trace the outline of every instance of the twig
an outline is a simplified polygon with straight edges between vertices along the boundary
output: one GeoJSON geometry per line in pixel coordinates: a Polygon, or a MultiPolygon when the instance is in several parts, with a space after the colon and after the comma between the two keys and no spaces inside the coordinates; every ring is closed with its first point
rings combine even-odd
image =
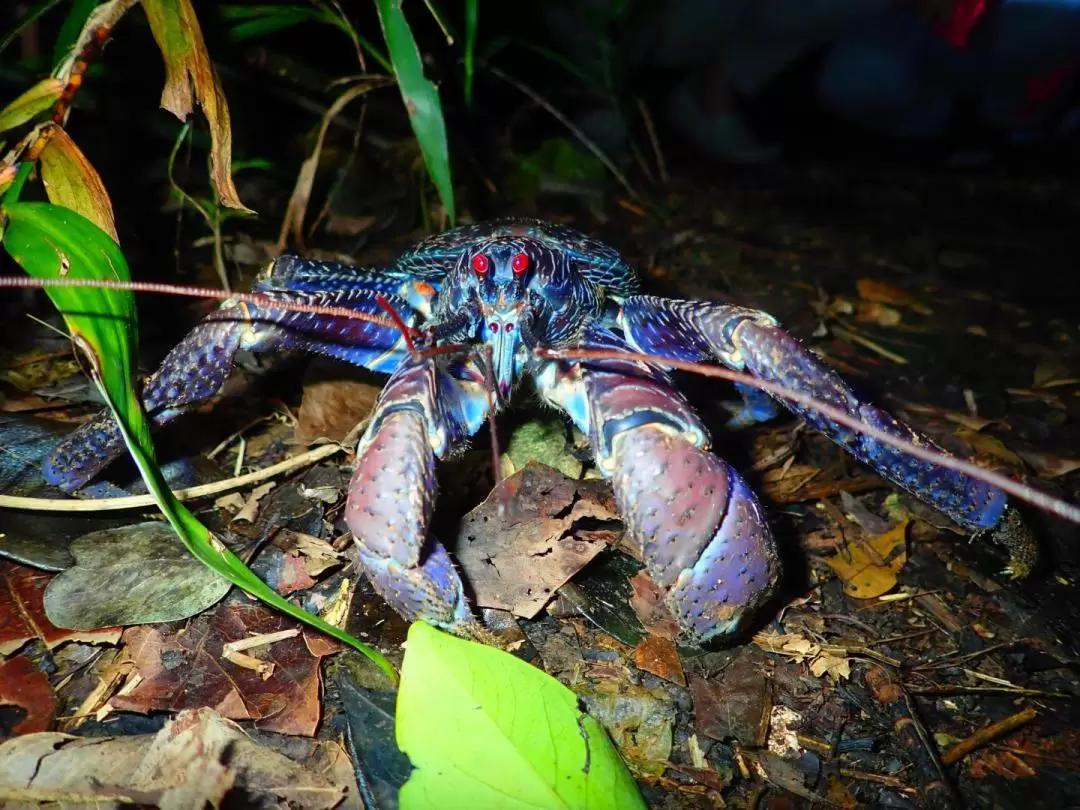
{"type": "Polygon", "coordinates": [[[1009,733],[1035,720],[1038,716],[1037,710],[1029,708],[983,728],[974,734],[956,744],[942,755],[942,763],[947,766],[955,764],[972,752],[996,739],[1009,733]]]}
{"type": "Polygon", "coordinates": [[[1066,693],[1045,691],[1019,687],[948,685],[921,686],[905,683],[904,686],[911,694],[923,696],[945,696],[963,694],[1010,695],[1050,699],[1075,700],[1079,696],[1066,693]]]}
{"type": "Polygon", "coordinates": [[[593,141],[578,127],[541,95],[496,67],[489,66],[489,70],[496,76],[514,87],[527,96],[544,109],[561,123],[591,152],[597,157],[626,190],[628,194],[636,200],[641,201],[641,197],[629,182],[625,175],[620,171],[598,145],[593,141]]]}
{"type": "Polygon", "coordinates": [[[638,108],[644,122],[646,130],[655,158],[661,181],[666,184],[670,182],[670,178],[667,171],[665,159],[657,136],[652,118],[647,106],[642,98],[637,98],[637,104],[638,108]]]}
{"type": "Polygon", "coordinates": [[[914,759],[916,780],[927,808],[949,808],[963,806],[940,761],[935,745],[918,717],[915,707],[904,687],[892,673],[880,666],[873,666],[866,672],[865,680],[876,700],[888,709],[894,720],[894,732],[914,759]]]}
{"type": "MultiPolygon", "coordinates": [[[[181,501],[193,500],[237,489],[281,475],[324,459],[343,451],[350,436],[342,442],[320,446],[260,470],[212,483],[174,491],[174,495],[181,501]]],[[[97,499],[48,499],[0,495],[0,508],[18,509],[35,511],[80,512],[101,512],[153,507],[158,503],[150,494],[144,495],[97,499]]],[[[367,425],[369,420],[365,419],[351,432],[350,437],[367,425]]]]}
{"type": "Polygon", "coordinates": [[[931,661],[913,667],[913,671],[956,667],[980,657],[1002,649],[1006,649],[1022,643],[1031,643],[1033,639],[1024,638],[1011,641],[1003,642],[969,653],[955,657],[958,651],[952,652],[931,661]]]}

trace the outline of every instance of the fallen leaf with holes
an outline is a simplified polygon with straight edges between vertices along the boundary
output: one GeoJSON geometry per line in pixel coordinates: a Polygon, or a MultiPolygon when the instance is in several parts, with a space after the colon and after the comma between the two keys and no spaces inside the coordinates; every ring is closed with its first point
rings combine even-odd
{"type": "Polygon", "coordinates": [[[344,379],[312,382],[305,385],[293,440],[298,444],[309,445],[319,440],[340,441],[355,427],[369,415],[381,390],[378,386],[361,381],[344,379]]]}
{"type": "Polygon", "coordinates": [[[82,738],[58,733],[41,733],[22,736],[0,744],[0,790],[10,801],[35,807],[42,797],[98,796],[94,808],[120,808],[116,793],[131,799],[123,804],[153,805],[167,810],[222,805],[225,794],[235,787],[251,806],[286,806],[300,810],[328,810],[336,806],[360,807],[355,781],[351,773],[324,765],[338,760],[342,749],[337,742],[320,742],[311,768],[255,742],[237,726],[207,707],[181,712],[154,735],[82,738]]]}
{"type": "Polygon", "coordinates": [[[894,588],[897,582],[897,574],[906,562],[906,531],[910,521],[906,520],[886,533],[875,536],[854,535],[855,529],[850,529],[845,547],[835,555],[824,559],[843,582],[845,593],[853,598],[868,599],[887,593],[894,588]]]}
{"type": "Polygon", "coordinates": [[[244,654],[272,666],[264,669],[242,665],[222,657],[225,644],[294,628],[297,623],[257,603],[230,601],[220,604],[213,613],[200,615],[175,635],[153,626],[132,627],[123,634],[127,653],[143,678],[129,694],[112,698],[113,708],[146,713],[153,711],[176,711],[208,705],[229,719],[259,721],[260,728],[277,733],[313,736],[320,718],[320,660],[340,647],[320,635],[304,633],[267,645],[244,650],[244,654]]]}
{"type": "Polygon", "coordinates": [[[45,731],[49,728],[55,718],[57,703],[56,696],[47,677],[35,667],[31,661],[22,655],[0,662],[0,706],[13,706],[26,711],[26,716],[11,729],[12,736],[45,731]]]}
{"type": "Polygon", "coordinates": [[[1020,452],[1019,455],[1023,461],[1030,465],[1039,477],[1048,479],[1063,476],[1080,469],[1080,459],[1074,458],[1064,458],[1047,453],[1027,452],[1020,452]]]}
{"type": "Polygon", "coordinates": [[[606,547],[612,525],[619,520],[609,486],[599,481],[576,481],[541,463],[531,462],[504,482],[481,504],[463,518],[456,545],[456,559],[474,591],[477,606],[503,609],[525,618],[534,618],[563,585],[606,547]]]}
{"type": "Polygon", "coordinates": [[[651,635],[642,640],[634,650],[634,662],[637,667],[656,676],[681,686],[687,685],[685,675],[677,649],[673,640],[662,636],[651,635]]]}
{"type": "Polygon", "coordinates": [[[114,644],[120,639],[121,631],[117,626],[92,630],[74,630],[58,628],[47,619],[44,607],[44,591],[54,575],[21,565],[5,561],[0,566],[0,656],[5,656],[17,650],[29,639],[40,639],[50,650],[67,641],[79,641],[95,644],[114,644]]]}

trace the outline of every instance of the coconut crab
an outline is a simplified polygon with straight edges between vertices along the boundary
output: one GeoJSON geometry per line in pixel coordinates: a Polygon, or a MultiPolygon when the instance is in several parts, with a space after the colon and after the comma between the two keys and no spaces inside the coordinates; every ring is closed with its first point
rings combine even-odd
{"type": "MultiPolygon", "coordinates": [[[[346,505],[346,522],[356,538],[361,563],[375,588],[399,614],[469,636],[483,633],[447,549],[427,531],[436,495],[436,460],[451,455],[510,399],[519,382],[530,377],[541,399],[562,411],[589,438],[596,465],[611,484],[628,534],[689,642],[700,644],[735,633],[773,594],[781,577],[777,551],[763,511],[752,489],[731,466],[710,452],[710,435],[660,362],[718,362],[824,402],[863,424],[920,447],[935,447],[929,439],[858,396],[842,379],[765,312],[725,303],[671,299],[641,294],[636,274],[614,249],[575,230],[535,220],[508,219],[459,227],[419,242],[386,270],[363,269],[285,255],[272,262],[255,286],[266,301],[323,305],[362,313],[369,321],[227,300],[178,343],[142,388],[143,404],[155,424],[165,424],[215,395],[232,370],[238,350],[317,352],[390,375],[360,443],[346,505]],[[543,350],[564,348],[647,353],[658,361],[611,356],[601,359],[551,359],[543,350]]],[[[975,477],[922,459],[826,417],[812,407],[779,401],[884,477],[948,516],[969,532],[992,534],[1016,549],[1029,547],[1022,522],[1003,491],[975,477]]],[[[107,412],[82,425],[59,446],[44,468],[46,479],[68,492],[80,489],[125,449],[119,431],[107,412]]],[[[736,384],[745,404],[730,420],[734,428],[778,415],[778,401],[751,386],[736,384]]]]}

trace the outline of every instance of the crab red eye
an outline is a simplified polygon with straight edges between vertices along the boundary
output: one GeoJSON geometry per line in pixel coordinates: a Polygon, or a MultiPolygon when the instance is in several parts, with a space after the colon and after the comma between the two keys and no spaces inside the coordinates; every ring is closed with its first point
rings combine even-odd
{"type": "Polygon", "coordinates": [[[529,258],[524,252],[517,254],[512,258],[511,265],[514,274],[519,276],[525,273],[529,266],[529,258]]]}
{"type": "Polygon", "coordinates": [[[474,255],[471,261],[472,269],[479,275],[484,275],[489,271],[490,261],[486,255],[477,253],[479,254],[474,255]]]}

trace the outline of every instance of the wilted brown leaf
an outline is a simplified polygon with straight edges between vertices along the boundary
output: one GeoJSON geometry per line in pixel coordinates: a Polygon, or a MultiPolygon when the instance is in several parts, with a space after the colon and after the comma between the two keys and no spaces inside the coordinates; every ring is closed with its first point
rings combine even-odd
{"type": "Polygon", "coordinates": [[[218,76],[209,56],[199,24],[190,0],[143,0],[142,5],[147,15],[151,30],[165,61],[166,82],[161,98],[161,106],[184,122],[193,110],[195,99],[207,118],[212,142],[211,155],[211,174],[213,184],[223,205],[231,208],[252,212],[240,201],[232,176],[231,122],[227,103],[218,76]]]}
{"type": "MultiPolygon", "coordinates": [[[[285,806],[308,810],[360,806],[354,780],[348,772],[334,766],[317,772],[269,748],[256,743],[240,729],[209,708],[181,712],[155,735],[83,738],[56,733],[27,734],[0,745],[0,788],[12,803],[24,797],[28,807],[39,807],[41,799],[66,800],[103,810],[138,804],[173,810],[221,806],[225,794],[233,787],[239,788],[251,804],[259,806],[285,806]]],[[[315,757],[316,764],[334,763],[339,758],[340,745],[322,741],[315,757]]]]}
{"type": "Polygon", "coordinates": [[[57,702],[55,694],[47,677],[35,667],[31,661],[22,655],[0,662],[0,705],[19,707],[27,712],[26,717],[12,728],[12,736],[45,731],[51,726],[55,718],[57,702]]]}
{"type": "Polygon", "coordinates": [[[850,531],[845,548],[835,555],[825,558],[825,562],[832,568],[844,583],[844,591],[850,596],[861,599],[873,598],[889,592],[897,583],[897,573],[906,562],[906,532],[909,521],[904,521],[886,533],[876,536],[863,537],[861,532],[856,536],[854,527],[850,531]]]}
{"type": "Polygon", "coordinates": [[[308,445],[320,439],[335,441],[342,441],[351,430],[370,414],[381,390],[379,386],[355,380],[316,381],[305,385],[293,441],[299,444],[308,445]]]}
{"type": "Polygon", "coordinates": [[[1064,458],[1047,453],[1025,452],[1020,452],[1019,456],[1042,478],[1053,478],[1068,474],[1080,468],[1080,458],[1064,458]]]}
{"type": "Polygon", "coordinates": [[[47,145],[40,156],[42,180],[49,199],[52,203],[71,209],[93,222],[118,242],[118,238],[111,201],[103,182],[93,166],[62,127],[54,125],[47,145]]]}
{"type": "Polygon", "coordinates": [[[151,626],[130,627],[124,634],[127,652],[136,665],[143,680],[127,695],[114,697],[111,702],[115,709],[143,712],[174,711],[208,705],[232,720],[258,720],[261,728],[281,733],[312,736],[320,720],[320,659],[338,648],[320,635],[301,635],[261,647],[245,650],[245,654],[273,664],[271,675],[264,679],[259,672],[222,658],[223,646],[256,635],[273,633],[296,627],[295,622],[262,605],[233,601],[220,604],[214,612],[197,617],[182,631],[171,635],[151,626]]]}
{"type": "Polygon", "coordinates": [[[479,506],[464,517],[456,546],[457,560],[474,591],[477,606],[507,609],[524,618],[532,618],[552,599],[559,588],[606,547],[610,531],[594,531],[580,527],[580,523],[614,522],[619,520],[608,485],[598,481],[575,481],[546,465],[531,462],[511,478],[507,479],[479,506]],[[507,509],[500,509],[500,492],[507,500],[507,509]]]}
{"type": "Polygon", "coordinates": [[[62,643],[73,640],[97,644],[111,644],[120,640],[121,628],[113,627],[87,631],[56,628],[47,618],[44,609],[44,590],[53,575],[4,560],[0,565],[0,655],[5,656],[15,651],[30,639],[39,638],[50,650],[62,643]]]}

